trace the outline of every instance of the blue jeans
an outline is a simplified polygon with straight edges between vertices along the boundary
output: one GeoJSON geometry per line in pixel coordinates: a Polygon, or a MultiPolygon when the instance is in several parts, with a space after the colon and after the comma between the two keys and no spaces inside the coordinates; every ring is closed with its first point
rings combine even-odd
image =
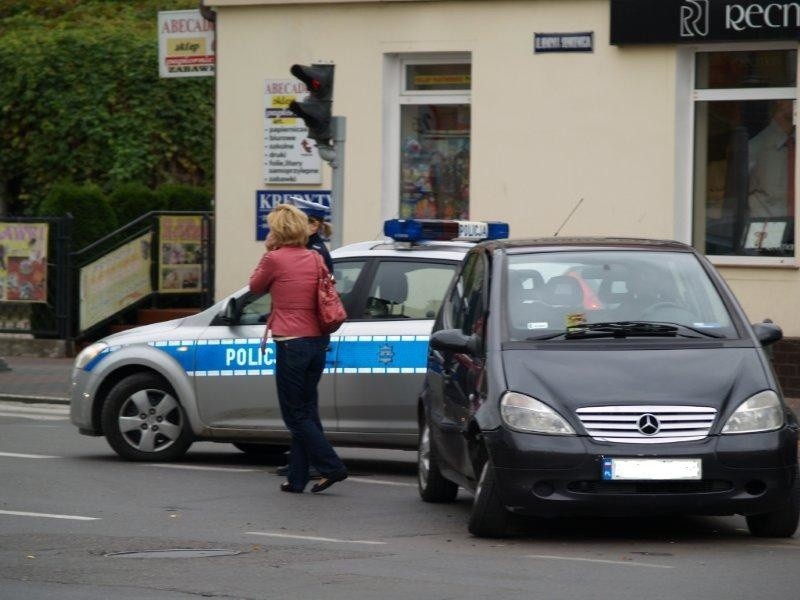
{"type": "Polygon", "coordinates": [[[346,468],[325,436],[319,417],[317,387],[325,365],[326,350],[329,343],[329,336],[298,338],[276,342],[276,386],[282,417],[292,437],[290,451],[288,481],[293,490],[301,491],[307,486],[309,465],[313,465],[324,476],[337,476],[346,472],[346,468]]]}

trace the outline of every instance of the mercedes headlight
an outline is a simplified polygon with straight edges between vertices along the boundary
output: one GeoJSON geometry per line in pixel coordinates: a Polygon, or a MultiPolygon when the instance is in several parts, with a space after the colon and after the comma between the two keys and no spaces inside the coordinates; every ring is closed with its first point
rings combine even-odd
{"type": "Polygon", "coordinates": [[[515,392],[506,392],[501,399],[501,415],[504,423],[513,429],[528,432],[565,435],[574,435],[575,431],[565,419],[547,405],[534,398],[515,392]]]}
{"type": "Polygon", "coordinates": [[[109,346],[104,342],[96,342],[83,349],[76,357],[73,368],[76,370],[82,369],[101,352],[109,346]]]}
{"type": "Polygon", "coordinates": [[[722,430],[722,434],[763,432],[778,429],[784,424],[784,412],[777,394],[769,389],[754,395],[742,403],[729,418],[722,430]]]}

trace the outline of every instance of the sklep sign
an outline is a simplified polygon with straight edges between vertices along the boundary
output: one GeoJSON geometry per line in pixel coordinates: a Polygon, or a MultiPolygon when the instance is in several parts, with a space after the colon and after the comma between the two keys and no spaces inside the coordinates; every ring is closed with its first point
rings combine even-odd
{"type": "Polygon", "coordinates": [[[800,0],[611,0],[611,43],[615,45],[653,43],[692,43],[752,40],[800,40],[800,0]]]}

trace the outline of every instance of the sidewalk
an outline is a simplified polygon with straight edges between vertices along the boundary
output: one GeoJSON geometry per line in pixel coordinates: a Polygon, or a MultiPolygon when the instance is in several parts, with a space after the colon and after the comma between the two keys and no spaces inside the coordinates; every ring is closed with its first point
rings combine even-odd
{"type": "Polygon", "coordinates": [[[0,400],[8,400],[30,402],[43,402],[68,403],[71,371],[74,358],[69,358],[2,357],[11,370],[0,372],[0,400]]]}
{"type": "MultiPolygon", "coordinates": [[[[18,357],[4,357],[5,361],[12,370],[0,372],[0,400],[11,400],[15,401],[68,403],[69,395],[70,376],[73,362],[73,358],[40,358],[18,357]]],[[[787,402],[797,415],[800,416],[800,398],[786,398],[787,402]]]]}

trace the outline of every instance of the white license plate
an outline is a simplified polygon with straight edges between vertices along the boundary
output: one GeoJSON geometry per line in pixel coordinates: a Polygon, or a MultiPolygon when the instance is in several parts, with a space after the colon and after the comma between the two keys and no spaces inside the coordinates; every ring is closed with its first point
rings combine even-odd
{"type": "Polygon", "coordinates": [[[602,462],[602,480],[702,480],[702,462],[700,458],[670,459],[647,458],[643,459],[629,458],[611,458],[603,457],[602,462]]]}

